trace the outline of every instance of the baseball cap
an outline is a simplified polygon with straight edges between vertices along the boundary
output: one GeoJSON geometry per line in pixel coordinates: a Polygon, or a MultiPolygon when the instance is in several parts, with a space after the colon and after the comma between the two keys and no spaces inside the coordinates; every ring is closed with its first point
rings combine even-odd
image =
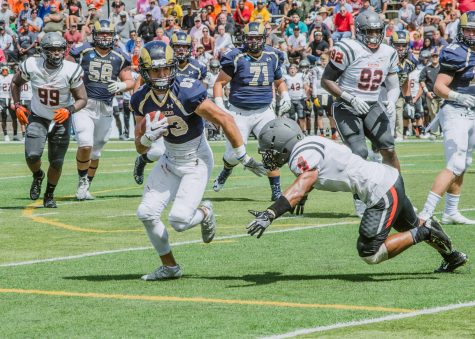
{"type": "Polygon", "coordinates": [[[128,14],[124,11],[121,11],[120,14],[120,16],[122,16],[126,17],[127,15],[128,14]]]}
{"type": "Polygon", "coordinates": [[[264,2],[260,0],[259,0],[255,3],[258,5],[260,5],[264,4],[264,2]]]}
{"type": "Polygon", "coordinates": [[[318,35],[322,35],[324,34],[320,31],[315,31],[314,34],[314,36],[318,35]]]}
{"type": "Polygon", "coordinates": [[[194,18],[194,22],[196,22],[200,21],[201,23],[201,18],[198,16],[194,18]]]}

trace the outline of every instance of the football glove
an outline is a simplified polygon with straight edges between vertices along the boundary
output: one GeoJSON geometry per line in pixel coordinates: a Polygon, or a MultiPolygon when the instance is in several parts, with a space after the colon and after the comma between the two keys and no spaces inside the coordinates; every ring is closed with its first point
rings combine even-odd
{"type": "Polygon", "coordinates": [[[260,238],[266,229],[270,226],[272,222],[275,218],[275,215],[273,211],[268,209],[269,210],[261,211],[248,210],[248,212],[255,216],[255,218],[252,222],[248,224],[247,229],[247,233],[252,236],[257,234],[257,238],[260,238]]]}
{"type": "Polygon", "coordinates": [[[392,117],[395,116],[396,110],[395,104],[393,102],[387,101],[383,101],[384,107],[385,105],[387,115],[388,117],[392,117]]]}
{"type": "Polygon", "coordinates": [[[260,177],[261,176],[265,175],[269,172],[267,170],[262,163],[257,162],[256,160],[249,156],[249,155],[245,154],[245,155],[237,159],[244,167],[244,168],[249,170],[256,175],[260,177]]]}
{"type": "Polygon", "coordinates": [[[153,142],[164,135],[168,130],[168,122],[166,116],[159,121],[160,113],[157,111],[153,119],[152,120],[148,113],[145,117],[146,121],[146,130],[144,134],[140,140],[141,144],[146,147],[150,147],[153,142]]]}
{"type": "Polygon", "coordinates": [[[356,112],[358,116],[362,116],[366,115],[369,111],[370,110],[370,106],[363,100],[346,92],[342,92],[341,97],[342,99],[351,105],[356,112]]]}
{"type": "Polygon", "coordinates": [[[454,91],[450,91],[448,95],[448,99],[454,101],[463,106],[470,108],[474,108],[475,106],[475,96],[467,94],[462,94],[454,91]]]}
{"type": "Polygon", "coordinates": [[[65,122],[69,117],[70,115],[70,111],[66,108],[61,108],[54,111],[55,113],[53,117],[53,119],[56,123],[61,124],[65,122]]]}
{"type": "Polygon", "coordinates": [[[113,94],[114,94],[118,92],[123,92],[126,88],[127,86],[125,82],[115,81],[111,81],[108,86],[108,91],[113,94]]]}
{"type": "Polygon", "coordinates": [[[16,103],[15,106],[15,110],[16,116],[21,125],[27,125],[28,123],[28,117],[30,114],[30,113],[27,108],[23,106],[19,103],[16,103]]]}
{"type": "Polygon", "coordinates": [[[412,104],[406,104],[405,106],[405,110],[407,115],[410,119],[414,119],[415,115],[415,106],[412,104]]]}
{"type": "Polygon", "coordinates": [[[214,100],[215,104],[221,109],[226,112],[228,112],[228,111],[225,106],[224,103],[223,98],[221,97],[215,97],[214,100]]]}
{"type": "Polygon", "coordinates": [[[292,214],[295,213],[295,215],[303,215],[304,211],[304,207],[308,197],[307,195],[303,195],[305,196],[302,198],[291,212],[292,214]]]}
{"type": "Polygon", "coordinates": [[[290,111],[291,107],[291,101],[290,96],[288,91],[285,91],[280,94],[281,95],[280,104],[280,114],[284,114],[289,111],[290,111]]]}

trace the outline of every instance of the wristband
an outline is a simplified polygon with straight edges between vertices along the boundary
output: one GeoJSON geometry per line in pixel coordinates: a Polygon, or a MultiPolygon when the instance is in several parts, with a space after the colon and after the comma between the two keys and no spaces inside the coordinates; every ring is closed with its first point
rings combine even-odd
{"type": "Polygon", "coordinates": [[[457,101],[457,99],[460,95],[461,94],[452,90],[448,93],[448,99],[452,101],[457,101]]]}
{"type": "Polygon", "coordinates": [[[244,144],[238,147],[233,149],[234,154],[236,158],[236,159],[240,160],[242,158],[246,155],[246,148],[244,144]]]}
{"type": "Polygon", "coordinates": [[[290,211],[292,208],[287,198],[282,194],[268,209],[269,210],[270,210],[274,213],[275,217],[274,219],[277,218],[282,215],[288,211],[290,211]]]}
{"type": "Polygon", "coordinates": [[[215,97],[214,100],[215,104],[219,107],[224,107],[224,102],[222,97],[215,97]]]}
{"type": "Polygon", "coordinates": [[[343,91],[340,96],[341,99],[350,104],[352,100],[354,97],[354,96],[345,91],[343,91]]]}
{"type": "Polygon", "coordinates": [[[71,113],[69,114],[72,114],[76,112],[76,110],[74,105],[70,105],[65,108],[71,113]]]}

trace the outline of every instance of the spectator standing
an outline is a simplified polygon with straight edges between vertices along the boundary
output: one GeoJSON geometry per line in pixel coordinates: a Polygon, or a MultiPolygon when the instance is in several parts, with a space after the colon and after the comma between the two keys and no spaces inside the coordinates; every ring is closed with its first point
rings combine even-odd
{"type": "Polygon", "coordinates": [[[146,16],[146,20],[140,24],[140,25],[137,31],[138,36],[142,38],[144,41],[144,43],[146,43],[153,40],[155,36],[156,31],[159,27],[158,23],[154,20],[151,13],[147,13],[146,16]]]}
{"type": "Polygon", "coordinates": [[[270,22],[271,18],[270,14],[266,7],[265,8],[263,0],[257,0],[256,5],[257,6],[251,14],[250,21],[251,22],[256,21],[256,19],[259,15],[262,17],[262,21],[264,24],[268,22],[270,22]]]}
{"type": "Polygon", "coordinates": [[[420,85],[422,89],[426,96],[429,113],[429,119],[425,122],[428,123],[433,119],[434,119],[439,110],[441,103],[442,99],[434,94],[434,86],[437,75],[440,71],[439,56],[439,52],[437,49],[433,49],[431,55],[431,61],[429,65],[425,66],[420,75],[419,79],[420,85]]]}
{"type": "Polygon", "coordinates": [[[341,38],[355,38],[355,30],[354,25],[353,16],[347,11],[345,6],[340,6],[340,11],[334,15],[335,32],[331,35],[334,42],[338,42],[341,38]]]}

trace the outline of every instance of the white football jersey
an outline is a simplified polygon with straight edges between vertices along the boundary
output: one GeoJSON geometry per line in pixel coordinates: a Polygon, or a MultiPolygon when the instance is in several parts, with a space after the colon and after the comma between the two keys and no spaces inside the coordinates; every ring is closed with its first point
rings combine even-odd
{"type": "Polygon", "coordinates": [[[31,83],[29,80],[28,82],[24,84],[21,86],[20,99],[22,101],[28,101],[32,100],[32,92],[31,83]]]}
{"type": "Polygon", "coordinates": [[[337,68],[344,72],[337,81],[340,87],[345,91],[365,101],[373,102],[378,100],[381,85],[385,80],[389,73],[396,73],[398,70],[398,58],[397,51],[392,47],[385,44],[381,44],[377,51],[373,52],[368,48],[357,40],[353,40],[345,38],[335,44],[334,48],[331,53],[331,63],[337,68]]]}
{"type": "Polygon", "coordinates": [[[203,83],[207,85],[207,92],[208,98],[214,98],[213,88],[215,83],[218,76],[218,74],[214,74],[211,72],[207,72],[205,79],[203,79],[203,83]]]}
{"type": "Polygon", "coordinates": [[[0,75],[0,98],[3,99],[7,99],[11,98],[11,88],[10,90],[12,80],[13,78],[13,74],[10,74],[6,76],[0,75]]]}
{"type": "Polygon", "coordinates": [[[312,90],[312,96],[315,97],[318,95],[330,95],[330,93],[325,90],[321,85],[321,80],[324,70],[325,69],[320,66],[315,66],[315,67],[311,69],[307,75],[305,80],[308,85],[311,86],[312,90]]]}
{"type": "Polygon", "coordinates": [[[47,71],[44,66],[45,60],[41,57],[30,57],[23,62],[19,66],[23,80],[31,81],[32,93],[33,93],[31,107],[32,112],[41,117],[52,120],[54,114],[54,110],[71,105],[74,101],[70,90],[78,87],[83,84],[83,71],[80,65],[70,61],[64,60],[62,67],[52,71],[47,71]]]}
{"type": "Polygon", "coordinates": [[[419,65],[408,75],[410,90],[411,95],[414,99],[416,97],[419,90],[420,85],[419,80],[420,74],[422,70],[424,67],[423,65],[419,65]]]}
{"type": "Polygon", "coordinates": [[[318,171],[318,179],[314,186],[317,189],[335,192],[351,192],[359,197],[369,207],[375,205],[387,192],[396,181],[399,175],[397,170],[389,166],[374,162],[370,162],[352,153],[347,146],[338,144],[328,139],[317,136],[308,136],[295,145],[289,159],[289,166],[292,172],[297,176],[308,170],[315,169],[318,171]]]}
{"type": "Polygon", "coordinates": [[[284,75],[284,79],[287,86],[290,97],[293,100],[299,100],[305,98],[306,96],[304,88],[304,77],[303,73],[299,72],[292,76],[289,74],[284,75]]]}

